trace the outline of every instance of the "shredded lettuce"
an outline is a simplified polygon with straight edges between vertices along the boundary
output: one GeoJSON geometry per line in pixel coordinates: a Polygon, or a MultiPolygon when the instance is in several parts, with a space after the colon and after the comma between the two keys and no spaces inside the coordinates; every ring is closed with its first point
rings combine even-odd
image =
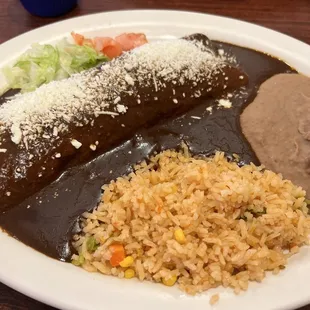
{"type": "Polygon", "coordinates": [[[19,89],[23,92],[33,91],[39,86],[45,83],[49,83],[53,80],[58,80],[66,78],[73,74],[96,66],[101,63],[109,60],[105,55],[96,52],[96,50],[91,47],[86,45],[82,46],[68,43],[66,40],[61,40],[55,47],[48,44],[43,45],[37,44],[33,44],[30,49],[20,56],[16,63],[11,67],[5,67],[3,71],[10,88],[19,89]]]}

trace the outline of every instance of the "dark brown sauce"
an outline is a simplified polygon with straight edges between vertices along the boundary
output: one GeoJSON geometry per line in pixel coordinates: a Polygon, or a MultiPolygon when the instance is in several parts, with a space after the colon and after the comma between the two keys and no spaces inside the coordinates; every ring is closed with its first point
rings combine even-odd
{"type": "Polygon", "coordinates": [[[233,109],[213,109],[211,116],[206,108],[217,104],[216,99],[199,99],[195,107],[183,115],[163,119],[153,127],[141,129],[137,132],[134,137],[111,150],[99,156],[86,164],[67,169],[58,179],[14,207],[8,210],[0,216],[0,226],[10,234],[24,243],[45,254],[60,260],[69,260],[71,256],[70,241],[72,234],[79,230],[78,219],[81,213],[96,206],[101,195],[101,186],[109,181],[129,172],[134,164],[148,158],[156,151],[172,148],[179,148],[182,141],[186,142],[193,154],[200,154],[209,155],[218,150],[225,151],[229,157],[234,153],[239,154],[243,163],[253,162],[259,164],[255,154],[241,132],[239,121],[240,111],[255,97],[258,87],[267,79],[275,74],[294,72],[288,65],[268,55],[245,48],[239,47],[224,43],[216,42],[217,46],[236,56],[238,62],[241,68],[249,77],[249,84],[242,92],[238,91],[232,96],[233,109]],[[201,119],[191,118],[198,115],[201,119]]]}
{"type": "MultiPolygon", "coordinates": [[[[139,67],[129,69],[131,75],[136,79],[142,78],[146,81],[136,83],[132,88],[127,84],[126,91],[121,93],[119,97],[129,110],[124,114],[120,114],[116,117],[104,114],[97,115],[92,111],[83,115],[83,111],[75,114],[75,119],[68,122],[60,116],[58,122],[68,125],[68,131],[56,134],[57,138],[53,140],[54,132],[54,127],[47,124],[41,129],[45,133],[37,140],[28,144],[26,148],[15,144],[11,139],[11,132],[6,128],[1,135],[1,148],[8,150],[0,155],[0,214],[24,201],[27,197],[37,192],[52,182],[70,167],[83,164],[90,161],[100,154],[110,150],[133,136],[141,128],[149,128],[165,118],[182,114],[198,104],[197,96],[204,98],[215,98],[224,91],[239,89],[243,86],[248,84],[248,78],[240,68],[227,63],[219,70],[212,68],[201,68],[203,73],[198,79],[187,77],[183,75],[174,79],[164,79],[159,75],[153,79],[150,73],[139,73],[139,67]],[[78,150],[69,142],[73,138],[77,140],[83,145],[78,150]],[[89,123],[80,123],[84,117],[89,117],[89,123]],[[161,87],[154,87],[157,82],[166,85],[161,87]],[[96,146],[95,152],[90,148],[92,144],[96,146]],[[58,153],[60,157],[54,157],[58,153]]],[[[100,85],[93,89],[89,86],[96,94],[96,98],[92,100],[100,105],[100,94],[115,92],[114,84],[109,85],[100,85]]],[[[211,51],[215,53],[212,42],[205,36],[201,34],[195,34],[185,38],[190,41],[200,41],[204,46],[208,45],[211,51]]],[[[99,68],[92,70],[92,74],[100,79],[105,77],[105,69],[99,68]]],[[[112,67],[124,66],[121,60],[127,56],[123,55],[108,65],[112,67]]],[[[24,142],[30,137],[24,136],[24,142]]]]}

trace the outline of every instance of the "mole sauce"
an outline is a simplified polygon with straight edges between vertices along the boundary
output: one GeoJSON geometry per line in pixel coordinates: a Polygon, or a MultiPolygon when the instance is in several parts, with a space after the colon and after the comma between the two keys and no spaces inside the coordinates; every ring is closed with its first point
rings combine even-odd
{"type": "MultiPolygon", "coordinates": [[[[104,152],[90,161],[86,163],[68,167],[57,179],[35,193],[9,209],[0,215],[0,226],[9,234],[33,248],[51,257],[68,262],[72,254],[72,249],[70,245],[72,235],[79,231],[79,217],[84,211],[93,209],[97,204],[101,196],[101,186],[122,175],[127,174],[132,170],[133,165],[147,159],[155,152],[171,148],[178,149],[184,140],[193,155],[212,155],[217,149],[226,152],[227,156],[238,154],[241,159],[241,164],[252,163],[259,164],[255,154],[241,132],[239,121],[239,116],[243,108],[253,100],[261,83],[275,74],[296,72],[283,62],[265,54],[245,48],[219,42],[214,42],[215,46],[235,56],[240,69],[247,74],[249,79],[247,86],[231,94],[232,108],[226,109],[217,107],[221,94],[216,98],[197,98],[195,106],[183,114],[171,115],[162,118],[155,124],[141,128],[129,139],[104,152]],[[213,106],[212,113],[205,109],[213,106]]],[[[165,104],[164,99],[157,104],[165,104]]],[[[131,119],[127,122],[135,122],[135,119],[131,119]]]]}

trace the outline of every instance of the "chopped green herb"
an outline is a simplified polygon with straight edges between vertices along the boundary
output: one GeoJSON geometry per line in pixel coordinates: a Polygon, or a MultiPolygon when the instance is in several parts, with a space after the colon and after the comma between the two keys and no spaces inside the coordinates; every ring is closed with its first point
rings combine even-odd
{"type": "Polygon", "coordinates": [[[305,199],[306,204],[309,205],[310,205],[310,199],[305,199]]]}
{"type": "Polygon", "coordinates": [[[86,246],[87,244],[87,250],[92,253],[93,252],[99,247],[97,246],[99,246],[94,237],[90,237],[87,241],[86,246]]]}

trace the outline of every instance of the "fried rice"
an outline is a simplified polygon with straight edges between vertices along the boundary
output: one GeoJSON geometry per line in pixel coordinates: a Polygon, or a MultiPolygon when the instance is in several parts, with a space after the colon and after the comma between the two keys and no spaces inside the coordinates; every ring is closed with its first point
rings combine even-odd
{"type": "Polygon", "coordinates": [[[194,294],[219,286],[230,287],[237,293],[248,288],[249,281],[263,281],[267,271],[271,271],[275,274],[284,269],[290,256],[298,252],[300,247],[309,243],[310,222],[304,190],[278,174],[252,164],[239,167],[237,163],[226,159],[223,153],[217,152],[214,157],[206,158],[192,157],[186,149],[181,152],[169,150],[152,157],[148,163],[144,162],[136,166],[133,172],[103,186],[103,194],[100,204],[90,212],[83,213],[81,221],[82,232],[74,236],[73,245],[77,254],[72,255],[73,263],[91,272],[96,272],[128,279],[134,277],[139,279],[162,283],[169,286],[176,284],[187,293],[194,294]],[[115,261],[116,246],[123,249],[115,261]]]}

